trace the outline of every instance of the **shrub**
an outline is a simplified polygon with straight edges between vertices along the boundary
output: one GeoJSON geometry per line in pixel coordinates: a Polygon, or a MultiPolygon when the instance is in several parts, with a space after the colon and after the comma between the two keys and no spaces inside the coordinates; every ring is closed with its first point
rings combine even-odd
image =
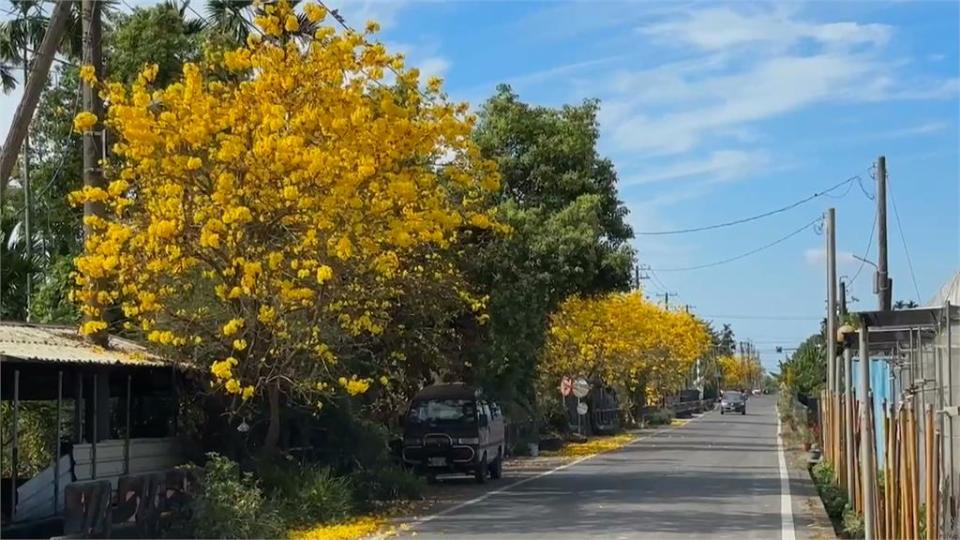
{"type": "Polygon", "coordinates": [[[822,499],[827,514],[833,519],[841,519],[848,501],[846,494],[835,482],[835,474],[832,466],[824,461],[822,461],[813,468],[812,473],[813,478],[822,499]]]}
{"type": "Polygon", "coordinates": [[[355,503],[359,508],[370,509],[375,501],[415,500],[422,498],[424,487],[423,479],[407,471],[397,467],[388,466],[375,469],[357,471],[351,475],[351,481],[354,487],[355,503]]]}
{"type": "Polygon", "coordinates": [[[670,424],[675,417],[675,413],[672,409],[666,408],[668,409],[661,409],[647,415],[645,419],[648,425],[665,425],[670,424]]]}
{"type": "Polygon", "coordinates": [[[349,477],[337,476],[328,468],[306,465],[302,466],[284,465],[268,467],[263,472],[266,483],[272,487],[271,493],[287,526],[294,526],[343,520],[354,512],[355,489],[349,477]]]}
{"type": "Polygon", "coordinates": [[[283,525],[276,509],[267,499],[250,473],[240,473],[237,463],[212,452],[204,467],[196,469],[197,480],[190,505],[192,536],[200,538],[276,538],[283,532],[283,525]]]}
{"type": "Polygon", "coordinates": [[[863,538],[865,534],[864,529],[864,520],[848,503],[843,510],[842,523],[843,531],[846,537],[851,538],[863,538]]]}

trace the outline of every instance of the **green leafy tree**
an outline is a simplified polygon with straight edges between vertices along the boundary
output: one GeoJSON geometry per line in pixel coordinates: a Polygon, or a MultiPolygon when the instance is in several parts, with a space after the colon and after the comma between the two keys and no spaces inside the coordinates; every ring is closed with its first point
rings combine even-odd
{"type": "Polygon", "coordinates": [[[796,389],[800,394],[811,396],[818,394],[825,384],[826,378],[826,354],[823,335],[815,334],[806,339],[788,359],[780,364],[781,379],[788,385],[796,389]]]}
{"type": "Polygon", "coordinates": [[[532,402],[536,363],[544,343],[548,314],[565,298],[574,293],[588,295],[629,288],[633,254],[627,242],[633,235],[625,220],[627,211],[616,194],[617,175],[610,161],[598,156],[598,103],[592,100],[555,109],[524,104],[509,86],[503,85],[481,108],[475,136],[485,156],[497,161],[502,175],[503,189],[499,196],[499,218],[514,230],[509,236],[479,236],[466,246],[464,260],[473,283],[489,297],[489,324],[465,328],[463,348],[468,375],[509,399],[514,398],[527,403],[532,402]]]}
{"type": "Polygon", "coordinates": [[[145,65],[156,64],[159,69],[155,80],[158,86],[166,86],[180,76],[183,64],[197,60],[200,56],[204,25],[200,19],[188,19],[186,11],[188,3],[177,4],[169,1],[147,8],[136,9],[128,14],[117,13],[114,18],[115,29],[107,43],[107,62],[110,80],[117,80],[130,84],[145,65]]]}

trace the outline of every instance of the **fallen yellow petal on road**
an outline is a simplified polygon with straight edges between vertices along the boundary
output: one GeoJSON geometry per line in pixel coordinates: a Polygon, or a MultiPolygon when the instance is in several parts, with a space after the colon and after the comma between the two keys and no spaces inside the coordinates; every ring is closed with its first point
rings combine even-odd
{"type": "Polygon", "coordinates": [[[586,456],[615,450],[624,446],[633,440],[636,436],[629,434],[621,434],[621,435],[602,437],[597,437],[584,443],[572,443],[568,444],[559,450],[554,452],[543,452],[542,455],[573,457],[586,456]]]}

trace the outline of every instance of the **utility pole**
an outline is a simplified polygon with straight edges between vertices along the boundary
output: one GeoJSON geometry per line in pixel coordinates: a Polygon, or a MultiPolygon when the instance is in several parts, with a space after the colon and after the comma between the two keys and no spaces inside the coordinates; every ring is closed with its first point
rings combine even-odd
{"type": "MultiPolygon", "coordinates": [[[[23,223],[24,231],[24,256],[26,263],[25,288],[26,296],[26,319],[29,323],[32,303],[32,263],[33,257],[32,250],[33,246],[32,223],[32,189],[30,180],[29,143],[29,128],[31,117],[26,120],[27,127],[21,149],[21,183],[24,194],[24,219],[23,223]]],[[[24,84],[29,77],[29,70],[30,60],[27,44],[28,40],[25,36],[22,49],[23,71],[24,84]]],[[[29,20],[28,5],[22,3],[22,16],[25,21],[29,20]]]]}
{"type": "Polygon", "coordinates": [[[828,389],[832,397],[837,391],[838,385],[836,379],[836,262],[835,208],[827,209],[826,224],[827,280],[827,315],[826,334],[828,369],[828,389]]]}
{"type": "Polygon", "coordinates": [[[876,290],[878,297],[879,309],[885,311],[892,310],[892,279],[889,278],[888,269],[887,230],[886,188],[887,174],[885,156],[879,156],[877,163],[877,186],[876,191],[878,235],[878,258],[876,282],[876,290]]]}
{"type": "MultiPolygon", "coordinates": [[[[96,90],[87,81],[81,81],[83,110],[97,116],[97,123],[83,134],[83,179],[85,187],[106,189],[100,162],[102,142],[98,144],[104,134],[102,121],[103,107],[96,90]]],[[[82,47],[83,65],[93,65],[98,81],[103,77],[101,31],[101,0],[82,0],[82,26],[83,36],[82,47]]],[[[103,217],[106,213],[103,203],[88,200],[84,204],[84,217],[91,216],[103,217]]],[[[89,337],[94,342],[105,347],[107,340],[107,333],[102,331],[89,337]]],[[[101,318],[106,318],[106,306],[97,304],[101,318]]],[[[84,225],[84,238],[89,238],[93,231],[89,226],[84,225]]]]}
{"type": "Polygon", "coordinates": [[[663,294],[664,300],[664,305],[666,310],[669,310],[669,300],[670,296],[674,296],[674,297],[678,296],[678,293],[674,292],[666,292],[666,290],[663,294]]]}
{"type": "Polygon", "coordinates": [[[870,405],[870,370],[869,341],[867,321],[862,318],[859,331],[859,356],[860,364],[859,391],[861,434],[860,477],[862,479],[863,497],[861,504],[863,511],[865,540],[872,540],[876,537],[874,527],[875,505],[874,495],[876,483],[876,469],[874,463],[873,444],[874,436],[870,405]]]}

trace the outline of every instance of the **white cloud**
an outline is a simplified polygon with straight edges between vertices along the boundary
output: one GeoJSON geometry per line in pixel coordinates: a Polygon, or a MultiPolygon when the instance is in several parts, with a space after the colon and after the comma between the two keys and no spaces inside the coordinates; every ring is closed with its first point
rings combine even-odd
{"type": "Polygon", "coordinates": [[[769,159],[765,153],[736,150],[721,150],[712,152],[706,159],[677,160],[660,167],[649,168],[643,173],[622,178],[622,185],[642,184],[707,177],[707,183],[721,182],[744,178],[763,168],[769,163],[769,159]]]}
{"type": "Polygon", "coordinates": [[[340,4],[339,12],[346,20],[348,24],[354,28],[362,29],[367,21],[376,21],[385,29],[394,25],[400,12],[408,7],[410,2],[406,0],[345,0],[340,4]]]}
{"type": "Polygon", "coordinates": [[[438,56],[431,56],[420,61],[416,64],[420,71],[423,78],[434,76],[443,76],[450,67],[451,65],[450,61],[445,58],[438,56]]]}
{"type": "Polygon", "coordinates": [[[621,149],[656,154],[668,154],[688,151],[699,145],[705,137],[720,130],[739,128],[746,124],[781,115],[816,103],[833,100],[849,99],[863,77],[878,69],[870,59],[842,54],[825,53],[811,56],[780,56],[760,61],[744,71],[716,76],[704,75],[697,70],[688,71],[684,68],[668,75],[673,78],[673,86],[662,94],[665,100],[670,93],[675,96],[674,105],[683,105],[682,110],[670,110],[656,116],[647,113],[645,96],[627,95],[608,101],[615,113],[606,115],[614,144],[621,149]]]}
{"type": "MultiPolygon", "coordinates": [[[[825,248],[810,248],[804,251],[804,257],[807,263],[814,266],[826,266],[826,252],[825,248]]],[[[860,263],[851,252],[841,251],[836,252],[837,266],[848,266],[859,265],[860,263]]]]}
{"type": "Polygon", "coordinates": [[[928,121],[919,124],[889,131],[879,134],[876,138],[888,139],[892,139],[912,137],[927,135],[940,132],[950,127],[950,123],[943,121],[928,121]]]}
{"type": "Polygon", "coordinates": [[[674,43],[685,43],[704,50],[719,50],[746,45],[770,47],[788,47],[804,40],[811,40],[829,46],[879,45],[888,41],[892,32],[890,26],[879,24],[861,24],[853,22],[840,22],[819,24],[795,20],[795,6],[778,5],[773,9],[763,9],[750,13],[725,7],[693,10],[682,18],[663,21],[640,29],[642,34],[674,43]]]}

